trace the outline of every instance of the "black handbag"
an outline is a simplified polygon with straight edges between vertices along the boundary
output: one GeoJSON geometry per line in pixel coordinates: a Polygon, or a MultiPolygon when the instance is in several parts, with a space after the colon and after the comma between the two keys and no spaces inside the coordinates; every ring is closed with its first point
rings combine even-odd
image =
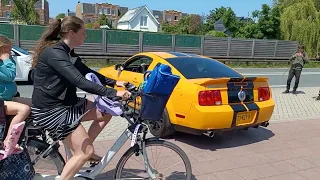
{"type": "Polygon", "coordinates": [[[4,159],[0,161],[0,180],[31,180],[34,178],[35,174],[35,170],[31,162],[31,160],[27,149],[24,145],[23,147],[24,149],[21,153],[17,154],[13,154],[4,159]]]}

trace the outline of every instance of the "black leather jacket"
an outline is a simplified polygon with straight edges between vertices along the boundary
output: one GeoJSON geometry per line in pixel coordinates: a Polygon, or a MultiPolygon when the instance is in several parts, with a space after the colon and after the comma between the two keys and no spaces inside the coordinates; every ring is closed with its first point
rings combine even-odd
{"type": "Polygon", "coordinates": [[[92,94],[95,94],[112,98],[116,96],[116,90],[111,88],[107,88],[103,86],[96,84],[88,80],[84,76],[90,72],[95,73],[98,77],[102,84],[114,87],[116,81],[106,77],[92,70],[82,63],[80,58],[74,52],[74,50],[70,51],[70,49],[63,41],[59,41],[57,44],[46,48],[40,54],[38,62],[33,72],[32,76],[34,88],[32,98],[32,103],[34,107],[41,108],[53,108],[59,106],[66,106],[75,105],[77,102],[77,87],[92,94]]]}

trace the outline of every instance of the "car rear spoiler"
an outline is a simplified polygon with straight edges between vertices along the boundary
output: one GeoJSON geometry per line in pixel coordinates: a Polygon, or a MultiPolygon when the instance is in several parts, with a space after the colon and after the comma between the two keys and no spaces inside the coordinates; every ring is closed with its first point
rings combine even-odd
{"type": "Polygon", "coordinates": [[[269,78],[265,77],[245,77],[241,78],[220,78],[216,79],[210,78],[192,79],[188,80],[189,82],[200,85],[204,86],[204,85],[221,84],[231,83],[250,82],[267,82],[269,78]]]}

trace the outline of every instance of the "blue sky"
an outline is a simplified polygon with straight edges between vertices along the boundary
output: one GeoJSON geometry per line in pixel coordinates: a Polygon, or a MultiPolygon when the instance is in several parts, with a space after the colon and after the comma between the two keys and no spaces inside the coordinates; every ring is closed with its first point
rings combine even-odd
{"type": "MultiPolygon", "coordinates": [[[[246,16],[250,13],[255,10],[260,10],[262,4],[267,4],[271,5],[273,0],[152,0],[107,0],[109,1],[103,0],[89,0],[81,1],[79,2],[92,3],[105,3],[105,2],[130,8],[134,8],[140,6],[145,5],[152,10],[167,10],[172,9],[187,13],[202,14],[208,14],[210,10],[221,6],[230,7],[233,9],[237,16],[246,16]]],[[[67,8],[74,12],[78,0],[48,0],[49,4],[50,12],[50,17],[54,17],[58,14],[67,12],[67,8]]]]}

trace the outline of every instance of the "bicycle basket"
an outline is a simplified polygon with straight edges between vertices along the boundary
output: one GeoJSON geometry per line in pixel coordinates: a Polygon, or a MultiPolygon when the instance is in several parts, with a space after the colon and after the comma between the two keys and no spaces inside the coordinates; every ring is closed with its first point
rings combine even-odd
{"type": "Polygon", "coordinates": [[[158,63],[154,68],[152,71],[149,71],[145,72],[144,77],[143,90],[145,93],[149,93],[162,94],[170,95],[180,79],[180,77],[176,75],[172,74],[170,66],[164,64],[158,63]]]}
{"type": "Polygon", "coordinates": [[[159,121],[161,118],[166,105],[170,95],[164,94],[158,94],[142,93],[141,96],[140,116],[141,120],[159,121]]]}

